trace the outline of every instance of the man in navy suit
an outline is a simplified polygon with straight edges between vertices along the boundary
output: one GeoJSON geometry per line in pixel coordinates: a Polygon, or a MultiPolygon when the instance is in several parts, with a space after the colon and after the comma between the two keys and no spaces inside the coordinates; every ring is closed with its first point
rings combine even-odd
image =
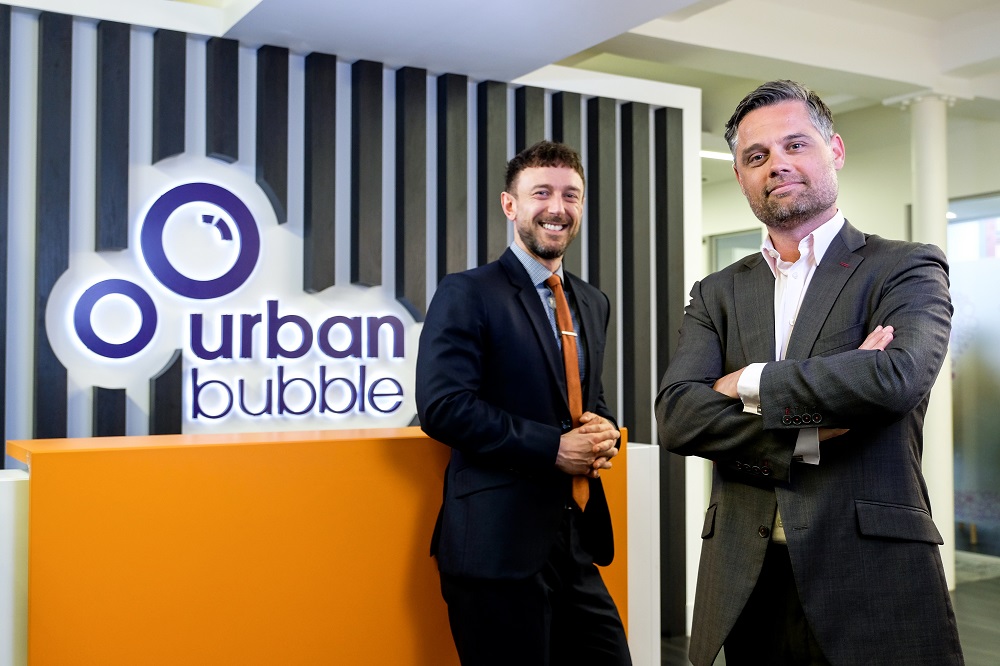
{"type": "Polygon", "coordinates": [[[564,145],[543,140],[510,160],[500,205],[514,227],[514,242],[495,263],[445,277],[437,288],[422,329],[416,372],[416,401],[422,427],[429,436],[453,448],[444,483],[443,502],[432,540],[456,648],[464,666],[585,664],[615,666],[631,664],[621,618],[594,564],[609,565],[613,556],[612,528],[599,471],[610,468],[620,434],[605,402],[601,379],[610,306],[606,295],[562,268],[561,257],[580,229],[586,183],[578,154],[564,145]],[[567,383],[554,309],[556,296],[545,283],[553,274],[560,276],[572,312],[579,352],[583,414],[575,428],[567,396],[567,383]],[[573,477],[585,479],[590,493],[583,510],[573,501],[573,477]]]}
{"type": "Polygon", "coordinates": [[[959,665],[963,658],[939,551],[942,538],[933,522],[921,465],[923,421],[931,388],[945,358],[952,314],[945,255],[932,245],[889,240],[857,231],[839,211],[837,174],[844,164],[845,149],[828,108],[815,93],[790,80],[765,83],[743,99],[726,126],[736,177],[755,215],[768,227],[762,250],[694,284],[682,324],[679,345],[663,379],[655,408],[661,442],[672,452],[713,460],[713,484],[704,524],[690,651],[695,666],[710,666],[724,645],[727,664],[959,665]]]}

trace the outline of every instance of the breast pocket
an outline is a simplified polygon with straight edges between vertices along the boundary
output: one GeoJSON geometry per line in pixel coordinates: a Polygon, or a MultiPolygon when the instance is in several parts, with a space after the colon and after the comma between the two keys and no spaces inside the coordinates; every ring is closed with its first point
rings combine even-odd
{"type": "Polygon", "coordinates": [[[818,339],[814,345],[812,355],[816,356],[829,355],[858,348],[867,336],[865,322],[861,322],[841,330],[824,336],[818,339]]]}

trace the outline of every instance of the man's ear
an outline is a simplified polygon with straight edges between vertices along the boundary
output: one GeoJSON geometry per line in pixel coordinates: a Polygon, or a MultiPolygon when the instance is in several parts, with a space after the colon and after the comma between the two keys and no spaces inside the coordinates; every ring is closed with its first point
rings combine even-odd
{"type": "Polygon", "coordinates": [[[516,215],[517,203],[516,198],[506,191],[502,191],[500,196],[502,209],[506,217],[511,221],[516,221],[516,215]]]}

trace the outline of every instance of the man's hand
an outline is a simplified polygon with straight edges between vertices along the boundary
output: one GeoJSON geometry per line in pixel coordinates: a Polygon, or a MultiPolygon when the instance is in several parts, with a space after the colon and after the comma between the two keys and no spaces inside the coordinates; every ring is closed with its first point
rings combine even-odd
{"type": "Polygon", "coordinates": [[[740,397],[737,389],[738,381],[745,368],[741,368],[718,379],[713,386],[714,390],[731,398],[738,399],[740,397]]]}
{"type": "Polygon", "coordinates": [[[585,475],[597,479],[601,469],[609,469],[613,466],[609,460],[619,453],[615,445],[621,434],[610,421],[594,413],[586,412],[580,417],[581,425],[562,435],[556,462],[556,467],[565,473],[572,475],[585,475]]]}
{"type": "Polygon", "coordinates": [[[879,325],[869,334],[865,340],[858,348],[862,350],[875,350],[884,351],[890,342],[891,343],[894,337],[894,328],[891,326],[884,326],[879,325]]]}

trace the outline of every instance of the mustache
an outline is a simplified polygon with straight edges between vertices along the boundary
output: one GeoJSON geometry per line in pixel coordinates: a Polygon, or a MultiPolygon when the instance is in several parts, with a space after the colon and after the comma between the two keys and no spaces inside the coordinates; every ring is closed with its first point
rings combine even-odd
{"type": "Polygon", "coordinates": [[[765,195],[770,195],[773,191],[773,190],[782,185],[790,183],[796,183],[808,186],[809,184],[808,179],[801,177],[778,177],[769,181],[765,188],[765,195]]]}

